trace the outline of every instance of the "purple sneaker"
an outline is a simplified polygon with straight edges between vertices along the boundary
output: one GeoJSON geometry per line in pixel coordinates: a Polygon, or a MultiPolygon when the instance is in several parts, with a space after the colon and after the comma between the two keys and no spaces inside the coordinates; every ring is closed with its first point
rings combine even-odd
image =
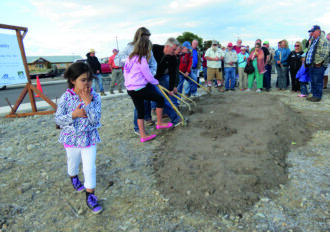
{"type": "Polygon", "coordinates": [[[97,214],[101,213],[103,209],[102,208],[98,203],[98,201],[97,197],[93,194],[92,193],[88,195],[86,201],[87,206],[91,209],[93,214],[97,214]]]}
{"type": "Polygon", "coordinates": [[[81,183],[78,177],[79,176],[76,176],[71,178],[71,182],[73,186],[77,193],[78,192],[82,192],[86,189],[85,188],[81,183]]]}

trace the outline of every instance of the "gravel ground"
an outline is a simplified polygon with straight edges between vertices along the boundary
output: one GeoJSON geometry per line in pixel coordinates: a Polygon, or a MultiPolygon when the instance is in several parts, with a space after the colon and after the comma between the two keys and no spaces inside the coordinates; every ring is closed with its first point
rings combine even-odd
{"type": "MultiPolygon", "coordinates": [[[[96,216],[91,214],[85,205],[85,195],[74,193],[66,174],[66,161],[64,149],[57,141],[59,131],[55,129],[54,117],[50,115],[13,119],[0,118],[1,143],[0,152],[0,232],[14,231],[181,231],[330,231],[330,206],[329,170],[330,154],[329,91],[325,91],[325,96],[320,103],[311,103],[297,97],[295,92],[274,90],[263,94],[271,96],[277,101],[295,111],[305,119],[305,125],[311,132],[305,137],[312,138],[302,146],[296,147],[292,143],[286,159],[288,181],[286,183],[260,193],[259,200],[241,215],[227,214],[210,215],[197,211],[193,212],[172,207],[165,195],[160,192],[153,166],[153,159],[160,146],[169,133],[165,131],[159,133],[157,139],[149,143],[141,144],[132,129],[132,101],[126,96],[103,100],[102,115],[100,132],[102,143],[98,145],[97,168],[97,184],[96,193],[104,207],[104,212],[96,216]]],[[[226,99],[237,94],[257,95],[258,94],[237,92],[223,93],[226,99]]]]}

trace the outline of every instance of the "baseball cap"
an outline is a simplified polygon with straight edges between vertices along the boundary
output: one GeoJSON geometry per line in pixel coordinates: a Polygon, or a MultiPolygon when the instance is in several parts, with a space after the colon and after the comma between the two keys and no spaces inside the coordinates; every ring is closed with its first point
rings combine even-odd
{"type": "Polygon", "coordinates": [[[264,45],[268,45],[270,43],[268,41],[264,41],[263,43],[264,45]]]}
{"type": "Polygon", "coordinates": [[[212,45],[218,45],[218,41],[214,40],[212,41],[212,45]]]}
{"type": "Polygon", "coordinates": [[[233,45],[230,41],[227,45],[227,47],[232,47],[233,45]]]}
{"type": "Polygon", "coordinates": [[[188,48],[190,51],[192,49],[191,45],[189,41],[185,41],[182,45],[184,47],[188,48]]]}
{"type": "Polygon", "coordinates": [[[113,49],[112,51],[113,53],[118,52],[120,51],[117,49],[113,49]]]}
{"type": "Polygon", "coordinates": [[[95,53],[95,50],[94,49],[90,49],[89,53],[90,52],[91,53],[95,53]]]}
{"type": "Polygon", "coordinates": [[[317,30],[321,30],[320,26],[316,25],[315,25],[307,32],[313,32],[317,30]]]}

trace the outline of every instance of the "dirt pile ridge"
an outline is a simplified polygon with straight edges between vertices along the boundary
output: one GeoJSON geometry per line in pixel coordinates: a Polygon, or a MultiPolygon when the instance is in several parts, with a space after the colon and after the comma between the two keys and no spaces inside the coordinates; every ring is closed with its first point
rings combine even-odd
{"type": "Polygon", "coordinates": [[[202,108],[201,113],[196,113],[190,116],[188,126],[174,131],[164,139],[162,146],[165,150],[161,151],[154,160],[154,166],[160,191],[168,198],[171,206],[181,210],[185,209],[192,212],[200,211],[212,215],[228,213],[242,214],[260,198],[260,194],[266,190],[276,188],[287,181],[286,163],[285,158],[292,145],[298,146],[305,143],[307,131],[303,118],[287,106],[278,101],[276,97],[268,95],[243,95],[239,94],[223,95],[216,94],[212,96],[202,98],[198,105],[202,108]]]}

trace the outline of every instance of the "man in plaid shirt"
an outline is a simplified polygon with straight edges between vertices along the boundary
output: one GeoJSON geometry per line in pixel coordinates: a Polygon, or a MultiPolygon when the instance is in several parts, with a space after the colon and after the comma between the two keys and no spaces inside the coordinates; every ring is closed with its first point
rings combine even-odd
{"type": "Polygon", "coordinates": [[[329,62],[330,44],[327,40],[323,34],[321,34],[321,29],[319,25],[315,25],[307,32],[310,32],[312,36],[312,41],[309,45],[306,57],[305,63],[309,70],[309,74],[311,79],[312,94],[313,96],[306,99],[313,102],[317,102],[321,101],[323,89],[323,79],[324,73],[327,67],[329,62]]]}

